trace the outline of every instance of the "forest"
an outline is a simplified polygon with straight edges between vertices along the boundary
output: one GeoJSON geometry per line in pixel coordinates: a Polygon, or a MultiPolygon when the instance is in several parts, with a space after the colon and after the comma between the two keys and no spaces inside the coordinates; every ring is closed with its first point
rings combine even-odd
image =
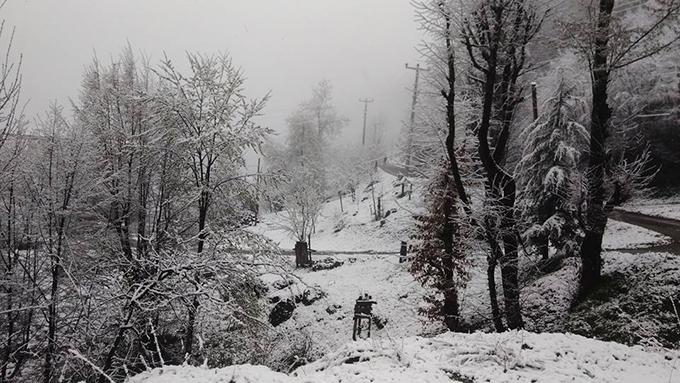
{"type": "Polygon", "coordinates": [[[388,106],[405,116],[397,128],[368,113],[375,99],[362,99],[352,120],[337,105],[336,83],[318,78],[277,127],[263,123],[277,92],[253,92],[248,69],[228,52],[203,52],[187,47],[185,55],[150,58],[135,48],[133,35],[110,60],[91,54],[70,99],[58,100],[37,116],[26,115],[31,96],[24,91],[24,56],[13,41],[23,26],[1,23],[0,44],[0,198],[0,382],[384,382],[568,381],[605,382],[680,381],[680,206],[680,4],[676,0],[543,2],[532,0],[413,0],[408,6],[423,37],[417,47],[419,66],[408,66],[410,104],[388,106]],[[363,134],[348,141],[343,133],[355,125],[363,134]]]}

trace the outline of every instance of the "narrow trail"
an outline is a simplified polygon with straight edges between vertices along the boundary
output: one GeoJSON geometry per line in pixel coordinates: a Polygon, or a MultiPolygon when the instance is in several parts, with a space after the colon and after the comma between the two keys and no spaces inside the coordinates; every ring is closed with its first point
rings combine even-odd
{"type": "Polygon", "coordinates": [[[674,219],[652,216],[644,214],[617,209],[610,213],[609,218],[618,221],[638,226],[662,234],[671,238],[671,243],[667,244],[654,246],[640,249],[628,249],[624,252],[635,253],[643,253],[653,251],[670,253],[680,255],[680,221],[674,219]]]}

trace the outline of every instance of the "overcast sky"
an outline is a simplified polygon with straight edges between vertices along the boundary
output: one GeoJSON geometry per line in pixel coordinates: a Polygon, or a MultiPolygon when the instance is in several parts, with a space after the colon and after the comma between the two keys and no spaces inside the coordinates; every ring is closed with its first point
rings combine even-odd
{"type": "Polygon", "coordinates": [[[24,55],[23,95],[30,100],[26,115],[32,118],[46,109],[53,99],[67,106],[69,98],[77,97],[82,70],[91,60],[95,51],[101,62],[115,57],[129,41],[134,50],[145,52],[156,63],[164,50],[174,61],[183,60],[185,51],[212,52],[228,52],[236,64],[242,67],[248,79],[247,90],[250,95],[259,96],[271,90],[273,94],[262,121],[278,131],[285,131],[285,119],[311,92],[312,87],[323,78],[333,83],[335,104],[340,112],[351,120],[345,136],[360,142],[363,106],[358,100],[367,96],[376,100],[369,108],[369,122],[382,119],[388,131],[398,132],[407,116],[414,73],[403,68],[406,61],[413,65],[419,56],[414,48],[421,38],[408,0],[17,0],[9,0],[2,12],[9,25],[16,27],[15,50],[24,55]]]}

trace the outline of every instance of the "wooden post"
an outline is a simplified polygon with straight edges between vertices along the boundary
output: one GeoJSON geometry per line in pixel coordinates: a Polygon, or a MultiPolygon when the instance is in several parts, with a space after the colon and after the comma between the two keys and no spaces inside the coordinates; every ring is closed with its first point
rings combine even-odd
{"type": "Polygon", "coordinates": [[[405,241],[401,241],[399,263],[402,263],[406,261],[407,257],[407,242],[405,241]]]}
{"type": "Polygon", "coordinates": [[[340,202],[341,212],[344,212],[342,198],[342,192],[340,191],[338,191],[339,199],[340,202]]]}
{"type": "Polygon", "coordinates": [[[534,82],[531,83],[532,104],[533,115],[533,119],[535,122],[538,118],[538,113],[537,92],[537,84],[534,82]]]}
{"type": "Polygon", "coordinates": [[[311,234],[312,233],[308,234],[308,238],[306,256],[306,264],[309,266],[311,266],[312,262],[311,251],[312,253],[311,242],[311,234]]]}
{"type": "Polygon", "coordinates": [[[409,187],[408,199],[411,200],[411,197],[413,188],[413,184],[411,183],[410,182],[409,187]]]}
{"type": "Polygon", "coordinates": [[[381,218],[382,216],[381,197],[379,196],[377,200],[377,209],[376,218],[377,220],[381,218]]]}

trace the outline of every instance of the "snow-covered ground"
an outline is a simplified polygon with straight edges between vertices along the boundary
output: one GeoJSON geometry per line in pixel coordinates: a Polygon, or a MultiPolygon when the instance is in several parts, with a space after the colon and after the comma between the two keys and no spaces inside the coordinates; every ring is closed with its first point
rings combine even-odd
{"type": "MultiPolygon", "coordinates": [[[[290,318],[276,327],[279,333],[303,337],[309,342],[311,358],[319,360],[300,368],[290,375],[274,372],[265,367],[244,365],[212,370],[196,367],[167,367],[142,374],[132,379],[129,383],[292,382],[429,382],[516,381],[557,382],[680,382],[680,355],[675,352],[657,352],[565,334],[537,334],[525,331],[500,334],[444,334],[429,338],[421,337],[441,333],[440,324],[426,322],[419,312],[425,291],[408,272],[408,263],[398,263],[399,241],[408,239],[413,226],[412,214],[418,209],[417,193],[412,200],[400,195],[399,179],[381,171],[376,174],[375,197],[381,196],[384,210],[391,212],[382,222],[373,220],[371,192],[365,185],[358,190],[356,202],[347,197],[343,199],[344,213],[337,198],[324,205],[312,243],[315,260],[329,258],[342,264],[330,270],[297,269],[286,284],[278,274],[264,277],[269,289],[268,298],[271,308],[278,302],[301,297],[307,290],[319,298],[311,302],[298,302],[290,318]],[[357,296],[369,293],[378,302],[373,311],[384,327],[373,326],[371,341],[351,342],[353,306],[357,296]]],[[[561,269],[537,279],[523,277],[522,302],[527,328],[547,330],[563,328],[576,287],[577,267],[575,260],[567,260],[561,269]]],[[[669,238],[646,229],[609,219],[605,240],[605,270],[618,270],[630,262],[643,262],[644,255],[617,252],[612,250],[637,249],[668,243],[669,238]]],[[[478,250],[469,255],[473,265],[467,287],[461,294],[461,314],[468,323],[490,323],[484,251],[478,250]]],[[[281,227],[281,215],[264,214],[261,222],[253,231],[264,234],[279,244],[284,250],[293,248],[294,240],[281,227]]]]}
{"type": "Polygon", "coordinates": [[[420,382],[424,383],[463,382],[611,382],[629,383],[650,382],[680,382],[680,353],[672,351],[648,352],[639,347],[630,347],[615,343],[598,341],[571,334],[537,334],[523,331],[505,333],[443,334],[432,338],[410,337],[403,339],[386,339],[351,342],[313,363],[299,368],[289,375],[275,372],[261,366],[242,365],[216,369],[186,366],[169,366],[143,373],[130,379],[128,383],[252,383],[293,383],[318,382],[329,383],[352,382],[420,382]]]}
{"type": "Polygon", "coordinates": [[[605,250],[626,249],[633,249],[646,248],[670,243],[671,239],[664,235],[641,227],[611,219],[609,218],[605,235],[603,239],[603,247],[605,250]]]}
{"type": "MultiPolygon", "coordinates": [[[[341,211],[340,200],[336,197],[324,204],[317,222],[316,231],[312,238],[312,249],[319,251],[348,252],[399,252],[400,242],[408,240],[410,231],[413,226],[412,213],[417,207],[417,190],[414,191],[414,198],[409,200],[408,196],[399,197],[401,191],[400,180],[379,169],[374,176],[375,186],[372,194],[366,182],[357,189],[355,202],[347,195],[343,197],[343,206],[341,211]],[[373,214],[373,197],[380,197],[384,212],[391,212],[382,221],[375,221],[373,214]]],[[[253,231],[267,236],[285,250],[293,250],[295,242],[294,238],[282,227],[285,223],[283,219],[283,213],[263,215],[261,223],[255,227],[253,231]]]]}
{"type": "Polygon", "coordinates": [[[385,322],[382,330],[372,325],[372,339],[393,339],[422,334],[429,330],[434,331],[437,326],[423,322],[423,318],[418,315],[418,307],[422,304],[424,291],[408,272],[406,263],[399,264],[397,255],[335,255],[334,259],[344,262],[343,266],[329,270],[314,271],[300,270],[295,273],[299,279],[292,285],[280,290],[270,289],[270,298],[276,296],[285,299],[302,293],[306,288],[319,289],[325,293],[325,297],[309,305],[298,304],[291,318],[277,327],[285,333],[302,332],[311,339],[315,354],[322,355],[334,350],[351,340],[354,303],[360,294],[369,293],[378,303],[374,307],[374,316],[385,322]]]}
{"type": "Polygon", "coordinates": [[[620,208],[623,210],[640,213],[648,215],[673,219],[680,220],[680,196],[673,196],[671,197],[643,198],[636,199],[628,203],[620,208]]]}
{"type": "MultiPolygon", "coordinates": [[[[269,298],[278,301],[298,296],[310,287],[323,292],[324,297],[310,305],[298,304],[289,320],[280,325],[284,332],[302,332],[309,335],[316,355],[321,355],[344,344],[351,336],[351,318],[355,300],[360,294],[368,293],[378,301],[375,311],[376,315],[387,320],[384,329],[374,329],[374,337],[400,338],[437,332],[438,326],[426,322],[418,313],[426,293],[408,271],[407,264],[398,264],[398,240],[406,240],[412,227],[412,212],[418,209],[418,199],[397,198],[400,188],[396,177],[378,171],[376,189],[383,198],[386,209],[393,211],[382,226],[374,220],[370,212],[371,199],[363,199],[371,194],[360,187],[356,203],[345,202],[345,214],[341,213],[338,199],[326,203],[318,223],[317,234],[312,238],[313,248],[334,253],[330,255],[314,255],[314,259],[332,258],[344,264],[332,270],[313,271],[300,269],[293,272],[296,278],[291,286],[281,289],[274,288],[273,282],[282,277],[274,276],[268,281],[270,288],[269,298]],[[341,219],[343,230],[333,232],[341,219]],[[369,253],[391,251],[393,255],[369,253]],[[353,254],[341,254],[348,251],[353,254]]],[[[577,279],[577,264],[568,260],[562,269],[537,279],[524,278],[522,301],[528,329],[560,328],[574,296],[577,279]]],[[[490,325],[485,252],[479,248],[469,255],[471,261],[470,280],[461,294],[461,313],[465,321],[477,327],[490,325]]],[[[603,247],[612,250],[637,249],[666,244],[670,238],[637,226],[609,219],[603,247]]],[[[277,214],[266,214],[255,230],[268,236],[285,248],[293,248],[293,241],[286,232],[278,228],[277,214]]],[[[497,272],[497,286],[501,287],[500,272],[497,272]]]]}

